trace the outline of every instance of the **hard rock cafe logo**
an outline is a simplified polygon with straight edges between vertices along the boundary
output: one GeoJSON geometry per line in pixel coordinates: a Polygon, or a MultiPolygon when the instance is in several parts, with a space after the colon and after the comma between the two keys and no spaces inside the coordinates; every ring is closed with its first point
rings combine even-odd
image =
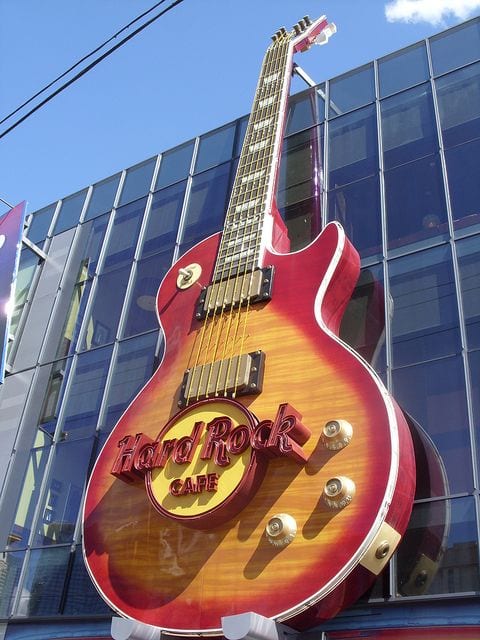
{"type": "Polygon", "coordinates": [[[249,502],[261,483],[270,457],[288,457],[303,465],[306,461],[306,455],[302,448],[312,432],[302,424],[299,413],[290,404],[280,404],[274,419],[260,421],[243,405],[231,399],[208,399],[191,405],[173,417],[155,440],[142,433],[127,436],[118,442],[119,450],[111,471],[114,476],[127,482],[145,481],[148,496],[154,507],[164,516],[196,528],[210,528],[231,518],[249,502]]]}

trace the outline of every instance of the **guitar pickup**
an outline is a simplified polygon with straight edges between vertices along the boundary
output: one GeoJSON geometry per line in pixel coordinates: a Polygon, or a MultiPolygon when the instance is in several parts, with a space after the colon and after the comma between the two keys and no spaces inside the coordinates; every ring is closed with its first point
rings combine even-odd
{"type": "Polygon", "coordinates": [[[256,395],[262,392],[265,357],[265,353],[261,351],[257,351],[250,353],[244,354],[206,364],[196,366],[186,371],[183,378],[178,406],[183,408],[191,401],[195,401],[211,397],[234,397],[246,395],[256,395]]]}
{"type": "Polygon", "coordinates": [[[198,300],[195,312],[195,319],[201,320],[208,316],[212,316],[216,314],[229,309],[267,301],[271,299],[271,295],[273,276],[273,267],[269,266],[213,283],[203,290],[198,300]]]}

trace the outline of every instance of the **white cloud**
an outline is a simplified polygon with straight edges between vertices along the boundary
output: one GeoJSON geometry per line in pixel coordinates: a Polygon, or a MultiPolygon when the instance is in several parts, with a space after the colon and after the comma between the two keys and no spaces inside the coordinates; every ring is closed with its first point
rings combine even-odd
{"type": "Polygon", "coordinates": [[[389,22],[396,22],[396,21],[413,23],[422,22],[428,22],[434,25],[440,25],[446,18],[450,16],[460,20],[465,20],[475,11],[480,9],[480,0],[394,0],[385,4],[385,13],[386,17],[389,22]]]}

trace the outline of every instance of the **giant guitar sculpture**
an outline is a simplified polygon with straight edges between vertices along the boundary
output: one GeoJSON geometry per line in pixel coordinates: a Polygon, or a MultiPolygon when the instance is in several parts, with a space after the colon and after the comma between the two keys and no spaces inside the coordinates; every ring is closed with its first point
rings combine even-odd
{"type": "Polygon", "coordinates": [[[337,337],[338,326],[359,272],[359,257],[337,223],[330,223],[313,243],[301,251],[289,254],[286,231],[275,207],[275,191],[293,55],[309,48],[315,40],[326,40],[334,27],[323,17],[313,22],[304,17],[291,32],[279,29],[265,55],[223,231],[203,241],[181,257],[164,278],[157,295],[157,311],[165,336],[165,354],[160,367],[121,417],[96,461],[87,490],[84,511],[84,553],[89,573],[104,599],[121,615],[181,635],[220,635],[223,617],[252,611],[301,630],[333,615],[364,592],[387,563],[407,525],[411,509],[415,474],[412,447],[404,417],[367,363],[337,337]]]}

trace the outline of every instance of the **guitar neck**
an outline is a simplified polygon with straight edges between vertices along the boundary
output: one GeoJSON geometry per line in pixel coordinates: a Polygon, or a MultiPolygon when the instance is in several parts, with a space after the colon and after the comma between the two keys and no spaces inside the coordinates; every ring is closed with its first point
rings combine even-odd
{"type": "Polygon", "coordinates": [[[260,265],[263,249],[271,238],[272,222],[271,215],[281,147],[290,80],[293,52],[290,42],[290,35],[284,29],[277,32],[264,58],[243,146],[226,216],[224,229],[214,272],[214,281],[218,281],[253,270],[260,265]]]}

